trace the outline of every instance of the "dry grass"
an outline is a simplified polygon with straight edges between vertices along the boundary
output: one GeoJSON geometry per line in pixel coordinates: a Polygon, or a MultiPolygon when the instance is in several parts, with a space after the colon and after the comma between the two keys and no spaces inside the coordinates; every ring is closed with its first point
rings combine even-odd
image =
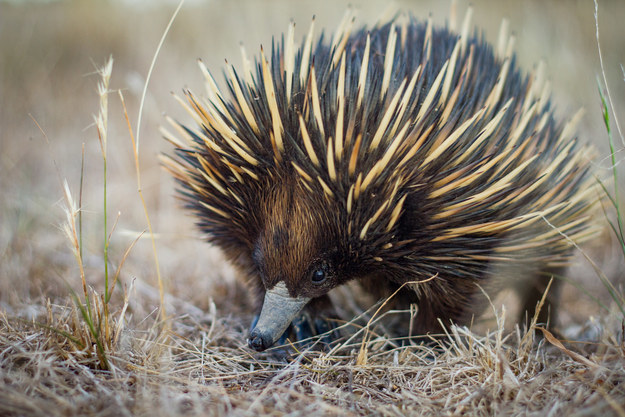
{"type": "MultiPolygon", "coordinates": [[[[605,333],[603,341],[587,345],[573,344],[573,349],[584,353],[584,357],[568,356],[566,351],[535,340],[532,333],[506,332],[502,327],[481,337],[465,328],[456,328],[443,342],[403,347],[384,337],[373,338],[368,344],[367,365],[355,366],[359,345],[358,340],[338,345],[329,353],[305,351],[292,355],[287,362],[280,354],[253,354],[241,344],[246,332],[241,320],[228,318],[215,313],[205,314],[191,307],[189,313],[172,318],[172,331],[164,345],[152,329],[135,328],[121,332],[116,350],[109,354],[111,369],[107,372],[96,370],[93,351],[78,350],[61,335],[34,324],[1,317],[0,358],[4,387],[0,395],[0,413],[7,415],[220,415],[228,413],[239,415],[407,415],[624,415],[624,345],[605,333]]],[[[74,333],[81,324],[74,307],[49,306],[48,325],[74,333]]]]}
{"type": "MultiPolygon", "coordinates": [[[[125,117],[129,117],[134,131],[144,76],[171,11],[160,8],[134,9],[74,2],[36,6],[4,6],[0,18],[0,81],[2,154],[0,158],[0,349],[0,415],[291,415],[625,415],[625,346],[622,316],[587,263],[576,264],[572,279],[599,302],[570,286],[565,288],[560,337],[519,329],[505,317],[515,316],[498,303],[471,329],[457,327],[440,339],[409,344],[383,336],[389,321],[408,320],[410,312],[390,312],[372,321],[377,305],[360,311],[354,294],[344,289],[334,296],[342,297],[343,337],[325,351],[288,347],[257,354],[244,345],[253,309],[245,289],[234,279],[235,273],[216,250],[203,245],[173,200],[173,183],[156,165],[156,153],[167,148],[157,131],[164,110],[177,111],[168,91],[202,81],[194,62],[198,55],[213,69],[219,68],[224,57],[236,62],[238,40],[243,40],[251,52],[293,17],[305,27],[312,13],[326,28],[334,28],[347,4],[332,2],[297,4],[277,0],[260,6],[251,2],[222,2],[184,7],[161,52],[144,106],[141,149],[137,155],[125,117]],[[97,68],[112,52],[116,59],[109,86],[96,91],[103,74],[97,68]],[[154,227],[160,267],[155,267],[149,225],[154,227]],[[137,191],[136,167],[141,176],[141,196],[137,191]],[[128,109],[119,100],[115,90],[122,90],[128,109]],[[47,145],[33,117],[49,139],[47,145]],[[97,114],[95,126],[84,129],[97,114]],[[156,276],[162,271],[163,287],[156,276]],[[144,206],[152,218],[146,221],[144,206]]],[[[610,164],[600,112],[594,74],[598,73],[592,4],[582,7],[527,2],[504,11],[478,0],[475,4],[477,22],[494,40],[501,17],[506,14],[519,34],[520,61],[528,65],[547,55],[551,74],[562,74],[553,82],[557,100],[566,113],[586,103],[588,120],[581,133],[596,140],[603,159],[598,164],[599,173],[610,164]],[[544,14],[550,17],[556,29],[540,27],[544,14]],[[571,19],[580,24],[570,32],[571,19]],[[533,48],[546,48],[532,56],[533,48]]],[[[625,89],[615,63],[625,61],[622,28],[615,23],[625,10],[620,4],[609,4],[603,12],[602,47],[616,113],[624,114],[625,89]]],[[[596,247],[585,248],[622,294],[624,261],[606,233],[596,247]]],[[[445,20],[448,6],[433,3],[407,6],[421,16],[433,9],[436,22],[445,20]]],[[[382,3],[355,4],[366,22],[372,22],[384,7],[382,3]]],[[[622,160],[622,146],[617,142],[616,162],[622,160]]]]}

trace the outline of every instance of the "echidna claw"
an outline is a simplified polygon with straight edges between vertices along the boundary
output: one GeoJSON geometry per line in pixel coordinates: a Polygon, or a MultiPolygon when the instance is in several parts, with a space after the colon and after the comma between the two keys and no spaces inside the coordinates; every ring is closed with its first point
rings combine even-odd
{"type": "Polygon", "coordinates": [[[302,314],[293,321],[291,325],[297,343],[302,346],[309,347],[316,346],[323,350],[339,337],[339,333],[335,328],[332,321],[322,318],[317,317],[313,318],[306,314],[302,314]]]}
{"type": "Polygon", "coordinates": [[[316,318],[315,321],[315,325],[317,332],[317,334],[321,336],[321,341],[325,346],[329,345],[340,337],[339,331],[336,328],[333,321],[316,318]]]}
{"type": "Polygon", "coordinates": [[[314,335],[309,318],[305,315],[301,315],[293,321],[291,325],[293,329],[295,336],[295,340],[298,342],[302,342],[307,341],[313,337],[314,335]]]}

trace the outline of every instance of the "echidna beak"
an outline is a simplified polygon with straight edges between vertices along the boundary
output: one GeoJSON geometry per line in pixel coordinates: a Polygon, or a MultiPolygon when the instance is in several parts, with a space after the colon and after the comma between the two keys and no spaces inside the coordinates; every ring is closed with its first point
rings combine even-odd
{"type": "Polygon", "coordinates": [[[269,348],[278,340],[288,327],[292,321],[301,311],[311,299],[303,297],[295,298],[290,296],[284,282],[280,282],[271,289],[266,292],[261,313],[256,325],[249,334],[248,343],[249,347],[257,351],[262,351],[269,348]]]}

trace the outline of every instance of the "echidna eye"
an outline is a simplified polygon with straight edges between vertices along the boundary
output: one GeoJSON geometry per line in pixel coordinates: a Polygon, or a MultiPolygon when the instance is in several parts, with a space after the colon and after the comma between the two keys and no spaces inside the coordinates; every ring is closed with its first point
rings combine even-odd
{"type": "Polygon", "coordinates": [[[327,275],[324,269],[320,268],[315,270],[312,274],[311,279],[313,283],[318,284],[323,283],[326,279],[327,275]]]}

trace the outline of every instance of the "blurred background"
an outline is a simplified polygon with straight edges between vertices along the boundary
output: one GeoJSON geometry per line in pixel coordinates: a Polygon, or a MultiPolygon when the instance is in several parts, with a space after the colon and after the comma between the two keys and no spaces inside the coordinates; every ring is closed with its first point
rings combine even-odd
{"type": "MultiPolygon", "coordinates": [[[[81,175],[82,148],[84,144],[83,229],[88,276],[95,288],[101,284],[103,233],[102,224],[102,158],[92,116],[99,111],[96,70],[112,55],[114,63],[110,89],[123,91],[133,129],[137,128],[138,105],[148,69],[158,43],[178,2],[172,0],[46,1],[13,1],[0,2],[0,309],[25,311],[46,297],[67,297],[65,282],[77,289],[79,277],[74,259],[59,225],[64,221],[62,180],[66,178],[77,199],[81,175]]],[[[222,301],[238,296],[236,286],[220,284],[232,281],[233,271],[195,232],[192,221],[176,202],[173,182],[158,164],[158,155],[171,149],[158,130],[167,115],[191,122],[170,94],[187,88],[203,94],[203,79],[195,61],[201,57],[221,84],[224,58],[238,66],[240,62],[239,44],[243,42],[250,56],[258,53],[260,44],[269,46],[273,35],[280,35],[293,19],[296,23],[296,39],[301,40],[315,15],[317,30],[333,31],[349,5],[356,11],[358,25],[373,24],[387,8],[387,1],[319,0],[312,2],[284,0],[187,0],[166,38],[149,85],[141,127],[140,157],[143,189],[157,236],[159,260],[171,294],[205,309],[210,296],[222,301]]],[[[496,41],[502,19],[509,19],[511,31],[517,36],[516,49],[520,65],[529,72],[541,60],[545,61],[558,115],[564,119],[583,107],[587,110],[578,132],[598,148],[597,171],[601,178],[611,177],[608,141],[602,117],[596,79],[601,75],[595,31],[595,4],[589,0],[548,1],[528,0],[514,2],[472,0],[474,23],[492,43],[496,41]]],[[[137,188],[130,136],[117,93],[109,96],[108,155],[108,191],[109,227],[119,218],[111,243],[111,263],[117,265],[127,246],[147,227],[137,188]]],[[[617,114],[625,125],[625,85],[621,64],[625,63],[625,0],[603,1],[598,4],[600,38],[606,74],[617,114]]],[[[123,269],[122,280],[136,279],[149,297],[156,282],[149,239],[141,238],[123,269]]],[[[624,264],[608,232],[586,249],[610,278],[622,280],[624,264]]],[[[451,1],[396,1],[394,7],[443,24],[448,18],[451,1]]],[[[588,264],[581,260],[573,267],[575,278],[591,291],[600,291],[601,285],[588,264]]],[[[568,319],[575,321],[593,311],[593,303],[569,289],[572,302],[579,298],[588,309],[572,308],[568,319]]],[[[459,20],[463,17],[469,2],[457,1],[459,20]]],[[[624,160],[623,145],[617,137],[618,160],[624,160]]]]}

